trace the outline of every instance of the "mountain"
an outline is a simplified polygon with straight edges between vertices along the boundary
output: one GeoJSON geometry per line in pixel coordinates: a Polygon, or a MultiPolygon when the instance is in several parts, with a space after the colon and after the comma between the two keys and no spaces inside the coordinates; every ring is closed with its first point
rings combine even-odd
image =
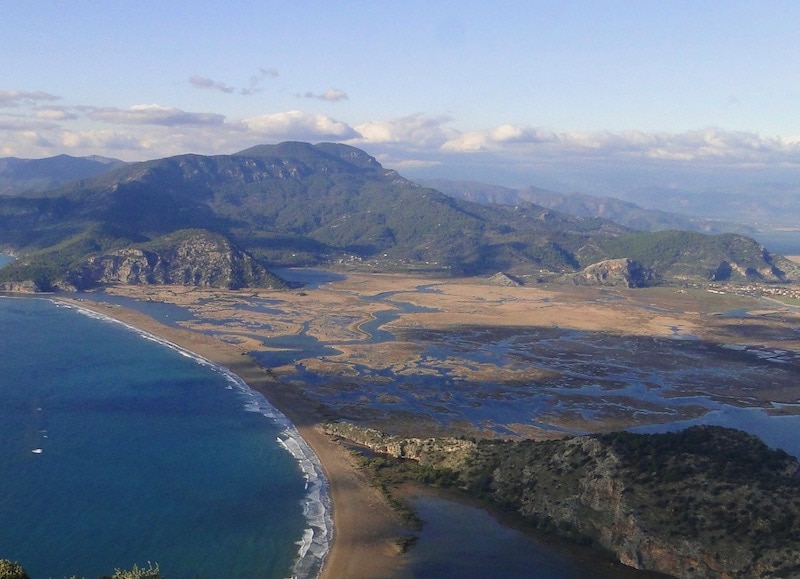
{"type": "Polygon", "coordinates": [[[25,254],[26,268],[0,270],[0,282],[19,282],[36,273],[39,288],[88,284],[92,279],[65,281],[99,255],[156,240],[182,230],[207,231],[223,238],[234,249],[248,255],[263,266],[345,265],[372,271],[420,271],[451,275],[483,275],[504,271],[519,277],[542,279],[578,272],[589,265],[610,258],[629,258],[654,271],[652,280],[671,281],[687,276],[708,280],[727,272],[730,279],[784,280],[791,267],[750,239],[735,235],[722,239],[696,234],[689,243],[682,241],[686,234],[675,231],[658,234],[637,233],[605,219],[571,216],[530,203],[515,206],[485,205],[460,200],[409,181],[357,148],[339,144],[291,142],[254,147],[228,156],[183,155],[122,166],[91,179],[71,182],[53,190],[0,198],[0,245],[25,254]],[[701,264],[689,271],[685,263],[701,264]]]}
{"type": "Polygon", "coordinates": [[[125,164],[120,160],[97,156],[81,157],[74,157],[66,155],[60,155],[41,159],[0,158],[0,195],[13,195],[31,191],[41,191],[55,188],[67,182],[91,178],[125,164]]]}
{"type": "Polygon", "coordinates": [[[326,431],[379,453],[406,460],[390,469],[384,456],[362,462],[374,472],[391,471],[387,477],[395,485],[404,478],[456,488],[509,510],[540,531],[586,544],[594,544],[614,554],[619,561],[634,568],[660,572],[675,577],[796,577],[800,568],[800,462],[783,451],[770,449],[756,437],[737,430],[712,426],[695,426],[680,432],[650,435],[620,432],[545,441],[521,441],[399,438],[346,423],[327,424],[326,431]]]}
{"type": "Polygon", "coordinates": [[[650,207],[655,207],[665,211],[674,211],[702,218],[712,216],[716,218],[741,222],[755,226],[762,230],[768,230],[778,226],[795,228],[800,220],[800,186],[796,183],[789,185],[765,180],[757,184],[732,185],[726,188],[710,188],[700,192],[696,191],[657,187],[639,188],[624,193],[625,198],[650,207]]]}
{"type": "Polygon", "coordinates": [[[522,203],[532,203],[568,214],[583,217],[598,217],[610,220],[633,229],[644,231],[681,230],[714,234],[721,233],[735,233],[750,235],[755,233],[755,228],[743,224],[719,221],[653,209],[645,209],[634,203],[611,197],[600,197],[579,193],[559,193],[535,187],[517,189],[466,181],[440,180],[427,180],[422,183],[455,197],[481,203],[491,203],[511,205],[522,203]]]}

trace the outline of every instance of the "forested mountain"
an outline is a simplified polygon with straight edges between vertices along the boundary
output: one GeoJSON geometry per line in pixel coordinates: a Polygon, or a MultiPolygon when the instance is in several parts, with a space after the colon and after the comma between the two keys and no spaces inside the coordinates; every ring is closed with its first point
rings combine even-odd
{"type": "Polygon", "coordinates": [[[54,188],[68,182],[83,179],[91,178],[123,165],[123,161],[98,156],[84,157],[75,157],[67,155],[58,156],[40,159],[25,159],[10,157],[0,158],[0,195],[10,195],[33,191],[40,191],[54,188]]]}
{"type": "Polygon", "coordinates": [[[450,275],[477,275],[506,270],[526,277],[574,273],[595,262],[612,257],[633,257],[645,268],[655,268],[653,280],[670,281],[676,272],[684,277],[687,263],[699,264],[689,275],[709,279],[726,270],[730,276],[783,279],[783,263],[753,241],[739,236],[712,237],[697,235],[687,243],[685,233],[641,234],[604,219],[572,217],[531,203],[516,206],[484,205],[452,198],[436,190],[420,186],[381,165],[364,151],[342,144],[291,142],[254,147],[229,156],[184,155],[127,165],[88,180],[77,181],[50,191],[0,198],[0,245],[23,255],[17,264],[0,272],[0,282],[37,279],[37,286],[59,287],[58,281],[69,278],[74,282],[61,286],[83,286],[89,282],[75,277],[92,257],[153,241],[181,230],[213,232],[263,265],[348,265],[383,271],[427,271],[450,275]]]}

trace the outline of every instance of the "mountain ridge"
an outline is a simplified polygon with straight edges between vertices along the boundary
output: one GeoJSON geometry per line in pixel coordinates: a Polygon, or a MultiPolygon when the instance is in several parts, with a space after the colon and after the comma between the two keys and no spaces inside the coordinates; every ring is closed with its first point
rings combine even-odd
{"type": "Polygon", "coordinates": [[[644,208],[630,201],[608,196],[596,196],[577,192],[561,193],[532,186],[520,188],[512,188],[469,181],[462,181],[442,179],[426,179],[419,183],[432,187],[452,196],[481,203],[492,203],[510,205],[522,203],[532,203],[555,210],[580,217],[598,217],[605,218],[636,230],[652,232],[673,229],[713,234],[724,233],[735,233],[750,235],[756,232],[756,228],[743,224],[713,220],[654,209],[644,208]]]}
{"type": "Polygon", "coordinates": [[[53,189],[72,181],[91,178],[118,167],[125,165],[124,161],[95,155],[83,157],[76,157],[63,154],[57,156],[39,159],[28,159],[12,157],[0,158],[0,195],[14,195],[27,192],[53,189]]]}
{"type": "MultiPolygon", "coordinates": [[[[411,271],[455,275],[489,275],[501,270],[528,279],[546,279],[575,273],[601,260],[629,258],[654,271],[654,284],[689,278],[710,280],[725,271],[730,279],[785,281],[793,269],[752,240],[739,236],[717,238],[695,235],[691,244],[681,242],[684,232],[640,233],[598,217],[577,217],[529,203],[516,206],[484,205],[461,200],[415,183],[384,167],[365,151],[343,144],[288,142],[249,148],[232,155],[182,155],[121,166],[91,178],[65,184],[58,188],[0,199],[0,244],[31,256],[27,262],[48,261],[67,240],[101,230],[106,238],[117,236],[118,240],[98,245],[80,257],[84,260],[112,246],[115,250],[135,239],[153,240],[180,230],[205,230],[221,236],[264,266],[350,266],[372,271],[411,271]],[[684,262],[701,264],[693,269],[684,267],[684,262]]],[[[24,281],[10,279],[8,271],[0,273],[0,281],[24,281]]],[[[69,267],[78,266],[77,254],[69,267]]]]}

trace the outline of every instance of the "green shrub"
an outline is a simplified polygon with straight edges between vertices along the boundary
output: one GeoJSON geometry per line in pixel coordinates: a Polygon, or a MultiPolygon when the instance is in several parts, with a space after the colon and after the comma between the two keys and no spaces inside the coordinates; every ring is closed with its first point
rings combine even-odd
{"type": "Polygon", "coordinates": [[[135,563],[131,570],[124,570],[116,569],[114,575],[111,576],[111,579],[163,579],[157,563],[154,567],[149,561],[147,568],[139,568],[135,563]]]}
{"type": "Polygon", "coordinates": [[[28,575],[20,564],[3,558],[0,562],[0,579],[30,579],[28,575]]]}

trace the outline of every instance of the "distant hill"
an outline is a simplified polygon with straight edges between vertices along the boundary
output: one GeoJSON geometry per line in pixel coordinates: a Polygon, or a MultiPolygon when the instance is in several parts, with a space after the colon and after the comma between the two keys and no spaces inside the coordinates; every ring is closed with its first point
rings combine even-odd
{"type": "Polygon", "coordinates": [[[682,230],[714,234],[721,233],[737,233],[752,236],[756,231],[754,227],[738,223],[718,221],[676,213],[643,208],[631,202],[611,197],[598,197],[581,193],[559,193],[535,187],[516,189],[467,181],[439,180],[426,180],[421,183],[455,197],[481,203],[493,203],[511,205],[522,203],[532,203],[571,215],[583,217],[598,217],[610,220],[630,228],[643,231],[682,230]]]}
{"type": "Polygon", "coordinates": [[[674,231],[658,234],[638,233],[606,219],[571,216],[530,203],[515,206],[487,205],[456,199],[434,189],[422,187],[385,168],[363,150],[341,144],[288,142],[259,146],[226,156],[183,155],[122,166],[91,179],[70,182],[56,189],[0,199],[0,245],[25,254],[16,268],[0,270],[0,282],[21,282],[20,275],[36,276],[38,287],[80,286],[86,282],[66,279],[99,255],[159,239],[180,230],[205,231],[224,238],[234,251],[246,253],[263,266],[347,266],[372,271],[420,271],[451,275],[489,275],[501,271],[529,279],[545,279],[576,272],[610,257],[635,259],[654,282],[715,278],[726,272],[730,279],[785,280],[788,264],[741,235],[719,238],[695,234],[687,244],[684,233],[674,231]]]}
{"type": "Polygon", "coordinates": [[[66,155],[59,155],[53,157],[38,159],[23,159],[11,157],[0,158],[0,195],[13,195],[26,192],[50,190],[68,182],[94,177],[125,164],[123,161],[98,156],[80,157],[74,157],[66,155]]]}
{"type": "Polygon", "coordinates": [[[676,189],[652,187],[635,189],[625,193],[625,198],[649,207],[656,207],[665,211],[674,211],[693,216],[706,217],[746,223],[767,231],[777,226],[792,227],[796,228],[800,220],[800,182],[793,185],[783,185],[766,180],[758,185],[731,186],[727,189],[716,188],[699,192],[676,189]]]}

